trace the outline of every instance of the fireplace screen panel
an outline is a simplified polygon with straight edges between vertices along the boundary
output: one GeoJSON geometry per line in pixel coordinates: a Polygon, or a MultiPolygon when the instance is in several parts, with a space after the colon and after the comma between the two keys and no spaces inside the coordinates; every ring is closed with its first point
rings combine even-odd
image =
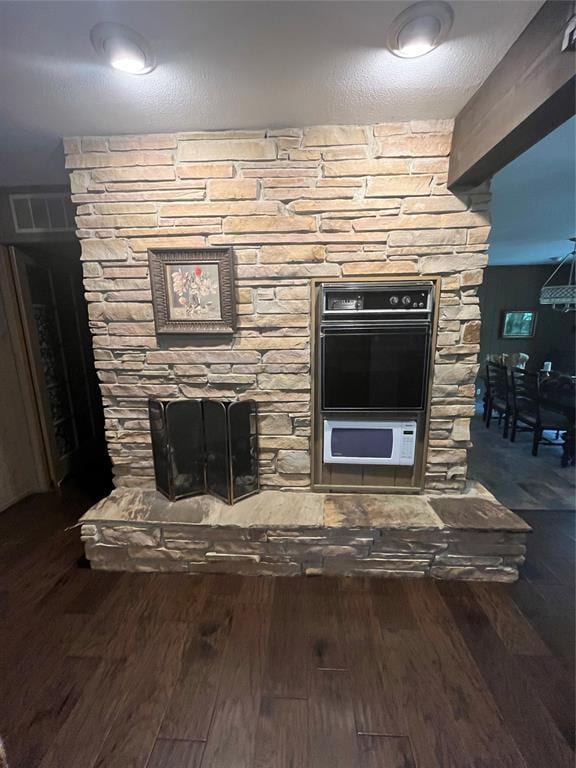
{"type": "Polygon", "coordinates": [[[149,409],[154,465],[158,490],[172,500],[203,493],[205,488],[204,473],[204,455],[202,405],[199,400],[179,401],[161,401],[149,400],[149,409]]]}
{"type": "Polygon", "coordinates": [[[149,400],[149,410],[153,455],[157,489],[172,501],[196,494],[208,493],[230,503],[259,491],[257,418],[256,403],[250,400],[236,402],[208,399],[171,401],[149,400]]]}

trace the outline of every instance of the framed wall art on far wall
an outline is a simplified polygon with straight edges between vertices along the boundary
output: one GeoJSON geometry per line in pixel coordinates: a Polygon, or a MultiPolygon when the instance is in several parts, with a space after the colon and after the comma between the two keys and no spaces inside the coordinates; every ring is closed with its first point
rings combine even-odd
{"type": "Polygon", "coordinates": [[[235,331],[235,296],[232,251],[229,247],[208,249],[152,249],[148,251],[154,315],[157,334],[225,334],[235,331]]]}
{"type": "Polygon", "coordinates": [[[506,339],[527,338],[534,337],[537,317],[537,312],[533,311],[511,310],[505,310],[502,312],[501,329],[501,338],[506,339]]]}

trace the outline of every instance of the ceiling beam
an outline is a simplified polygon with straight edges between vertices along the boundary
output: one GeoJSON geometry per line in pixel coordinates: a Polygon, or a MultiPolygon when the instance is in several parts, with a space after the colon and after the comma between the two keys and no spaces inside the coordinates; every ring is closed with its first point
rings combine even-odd
{"type": "Polygon", "coordinates": [[[575,11],[575,4],[566,0],[547,0],[484,83],[456,117],[452,145],[447,186],[453,191],[473,187],[489,179],[498,171],[576,113],[576,57],[573,50],[562,51],[562,43],[567,25],[575,11]]]}

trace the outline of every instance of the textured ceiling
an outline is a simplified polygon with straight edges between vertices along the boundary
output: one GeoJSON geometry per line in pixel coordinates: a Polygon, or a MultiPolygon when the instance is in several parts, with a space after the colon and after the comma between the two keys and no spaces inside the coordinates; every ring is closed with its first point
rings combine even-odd
{"type": "Polygon", "coordinates": [[[494,176],[492,184],[492,230],[490,240],[490,265],[500,265],[550,263],[550,259],[564,255],[573,248],[567,239],[576,235],[576,118],[572,118],[542,140],[494,176]]]}
{"type": "Polygon", "coordinates": [[[382,2],[0,2],[0,185],[42,184],[64,180],[60,136],[201,129],[299,126],[336,123],[365,123],[400,119],[453,118],[488,75],[542,4],[542,0],[517,2],[468,0],[452,3],[456,17],[449,41],[427,56],[413,60],[398,59],[383,46],[390,22],[409,2],[382,2]],[[159,67],[147,76],[137,77],[110,70],[98,59],[89,42],[89,29],[100,21],[118,21],[132,26],[153,44],[159,67]]]}

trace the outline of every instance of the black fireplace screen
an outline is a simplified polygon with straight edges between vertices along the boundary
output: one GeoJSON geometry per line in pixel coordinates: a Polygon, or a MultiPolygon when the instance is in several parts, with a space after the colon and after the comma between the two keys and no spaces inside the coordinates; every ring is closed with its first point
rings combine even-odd
{"type": "Polygon", "coordinates": [[[259,491],[257,418],[256,403],[251,400],[235,402],[208,399],[163,401],[151,399],[149,405],[151,436],[157,489],[172,501],[196,494],[209,493],[229,503],[253,494],[259,491]]]}

